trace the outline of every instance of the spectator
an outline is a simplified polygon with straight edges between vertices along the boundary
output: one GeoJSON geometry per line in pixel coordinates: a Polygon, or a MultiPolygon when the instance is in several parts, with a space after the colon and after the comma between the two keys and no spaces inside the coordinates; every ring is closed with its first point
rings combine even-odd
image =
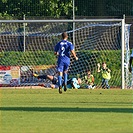
{"type": "Polygon", "coordinates": [[[109,81],[111,77],[110,72],[112,71],[108,68],[107,67],[106,62],[104,62],[102,63],[102,67],[100,70],[100,63],[97,64],[98,68],[97,72],[101,72],[102,76],[102,88],[105,89],[105,88],[110,89],[110,87],[108,81],[109,81]]]}
{"type": "Polygon", "coordinates": [[[85,76],[85,81],[87,90],[88,89],[94,89],[95,87],[94,80],[94,76],[92,75],[90,69],[87,73],[87,76],[85,76]]]}

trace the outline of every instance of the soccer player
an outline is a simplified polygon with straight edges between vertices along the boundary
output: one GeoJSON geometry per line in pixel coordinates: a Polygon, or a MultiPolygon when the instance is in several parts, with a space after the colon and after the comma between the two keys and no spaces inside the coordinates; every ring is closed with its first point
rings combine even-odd
{"type": "Polygon", "coordinates": [[[132,68],[133,64],[132,66],[133,62],[133,51],[132,49],[132,54],[130,55],[129,66],[129,71],[132,72],[132,68]]]}
{"type": "Polygon", "coordinates": [[[97,64],[98,68],[97,72],[101,72],[102,76],[102,87],[104,90],[106,86],[107,89],[110,89],[110,87],[108,83],[109,79],[110,81],[111,75],[110,74],[111,70],[108,68],[107,67],[106,63],[104,62],[102,63],[102,67],[100,70],[100,64],[99,63],[97,64]]]}
{"type": "MultiPolygon", "coordinates": [[[[47,87],[50,88],[48,87],[54,88],[58,88],[59,87],[58,84],[58,78],[55,74],[54,76],[50,75],[38,75],[35,73],[34,72],[33,76],[39,79],[48,79],[53,83],[51,84],[47,83],[49,84],[41,84],[41,86],[47,87]]],[[[67,82],[66,86],[67,84],[67,88],[72,89],[72,88],[75,89],[79,89],[80,87],[80,85],[82,82],[80,78],[70,78],[67,82]]],[[[63,80],[62,82],[62,86],[64,84],[63,80]]]]}
{"type": "Polygon", "coordinates": [[[67,89],[67,75],[68,77],[67,73],[70,63],[70,52],[72,53],[76,60],[78,60],[78,56],[77,58],[74,48],[74,46],[71,42],[67,41],[68,37],[67,33],[65,32],[63,33],[62,34],[62,39],[64,40],[62,40],[56,44],[54,51],[55,51],[55,55],[58,56],[57,65],[57,70],[59,75],[58,76],[59,94],[60,93],[61,95],[62,91],[62,78],[64,75],[64,91],[68,90],[67,89]]]}

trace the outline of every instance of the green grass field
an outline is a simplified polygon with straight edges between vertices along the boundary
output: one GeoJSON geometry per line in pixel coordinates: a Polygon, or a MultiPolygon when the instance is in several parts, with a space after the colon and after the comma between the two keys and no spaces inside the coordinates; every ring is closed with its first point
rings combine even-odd
{"type": "Polygon", "coordinates": [[[58,90],[44,89],[1,89],[0,92],[0,133],[133,133],[133,95],[132,90],[123,90],[119,89],[101,90],[103,89],[91,90],[84,89],[76,90],[68,90],[67,92],[63,92],[63,94],[58,94],[58,90]]]}

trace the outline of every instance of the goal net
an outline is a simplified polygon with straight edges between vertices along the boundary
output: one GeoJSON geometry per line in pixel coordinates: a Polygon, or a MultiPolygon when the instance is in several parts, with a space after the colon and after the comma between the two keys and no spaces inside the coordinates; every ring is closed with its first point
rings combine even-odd
{"type": "Polygon", "coordinates": [[[101,87],[101,82],[102,78],[100,73],[97,73],[97,63],[107,62],[107,66],[111,71],[111,78],[109,82],[111,88],[121,88],[123,81],[124,83],[124,88],[128,88],[131,84],[131,77],[128,71],[127,67],[122,66],[122,55],[125,62],[128,66],[130,53],[129,48],[129,39],[130,25],[125,25],[124,49],[124,53],[122,53],[122,20],[103,20],[99,21],[97,20],[93,21],[89,20],[70,21],[60,20],[29,20],[21,21],[23,20],[6,21],[2,20],[0,24],[0,57],[1,65],[2,69],[0,69],[1,83],[6,84],[4,80],[7,80],[2,72],[4,71],[2,66],[11,67],[16,66],[21,68],[15,71],[10,70],[7,75],[9,84],[12,86],[19,84],[21,86],[33,85],[37,85],[44,82],[45,83],[50,81],[43,79],[37,79],[31,75],[35,72],[40,75],[45,74],[54,75],[57,73],[56,68],[56,58],[53,53],[54,53],[54,47],[61,39],[61,35],[63,31],[67,32],[69,36],[68,40],[72,42],[75,46],[75,50],[79,59],[77,62],[72,56],[71,58],[71,62],[68,73],[69,74],[69,78],[74,77],[79,77],[83,80],[82,85],[84,89],[85,76],[87,75],[87,71],[90,70],[93,75],[94,75],[96,87],[99,88],[101,87]],[[124,76],[122,79],[122,70],[124,67],[124,76]],[[15,82],[15,77],[18,81],[18,83],[15,82]]]}

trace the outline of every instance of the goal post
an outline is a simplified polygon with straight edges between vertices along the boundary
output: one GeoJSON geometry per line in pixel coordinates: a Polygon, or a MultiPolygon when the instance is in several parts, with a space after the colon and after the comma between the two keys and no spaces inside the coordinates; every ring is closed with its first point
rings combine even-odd
{"type": "Polygon", "coordinates": [[[121,71],[122,77],[121,75],[122,79],[122,83],[121,88],[124,89],[125,85],[124,71],[124,47],[125,43],[124,45],[125,41],[125,19],[122,19],[121,21],[122,25],[121,28],[122,26],[121,35],[121,67],[122,73],[121,71]]]}
{"type": "MultiPolygon", "coordinates": [[[[62,32],[67,32],[69,36],[69,41],[74,42],[76,52],[79,58],[76,62],[72,56],[71,60],[71,64],[68,73],[69,77],[80,76],[84,84],[84,78],[88,70],[91,70],[92,74],[94,75],[97,88],[101,88],[101,75],[97,73],[97,63],[102,63],[104,60],[107,64],[107,65],[111,70],[111,78],[109,83],[112,88],[121,88],[123,89],[128,87],[127,82],[127,77],[125,81],[125,71],[129,71],[124,68],[124,64],[125,56],[127,51],[125,45],[125,40],[127,45],[129,45],[129,40],[125,38],[125,19],[76,19],[74,20],[0,20],[0,36],[1,40],[0,53],[1,66],[20,66],[20,85],[36,85],[43,82],[49,82],[46,80],[39,80],[33,77],[32,73],[36,71],[40,74],[52,74],[52,75],[56,73],[56,59],[53,53],[54,47],[58,41],[60,41],[62,32]]],[[[126,32],[130,32],[128,29],[126,32]]]]}

